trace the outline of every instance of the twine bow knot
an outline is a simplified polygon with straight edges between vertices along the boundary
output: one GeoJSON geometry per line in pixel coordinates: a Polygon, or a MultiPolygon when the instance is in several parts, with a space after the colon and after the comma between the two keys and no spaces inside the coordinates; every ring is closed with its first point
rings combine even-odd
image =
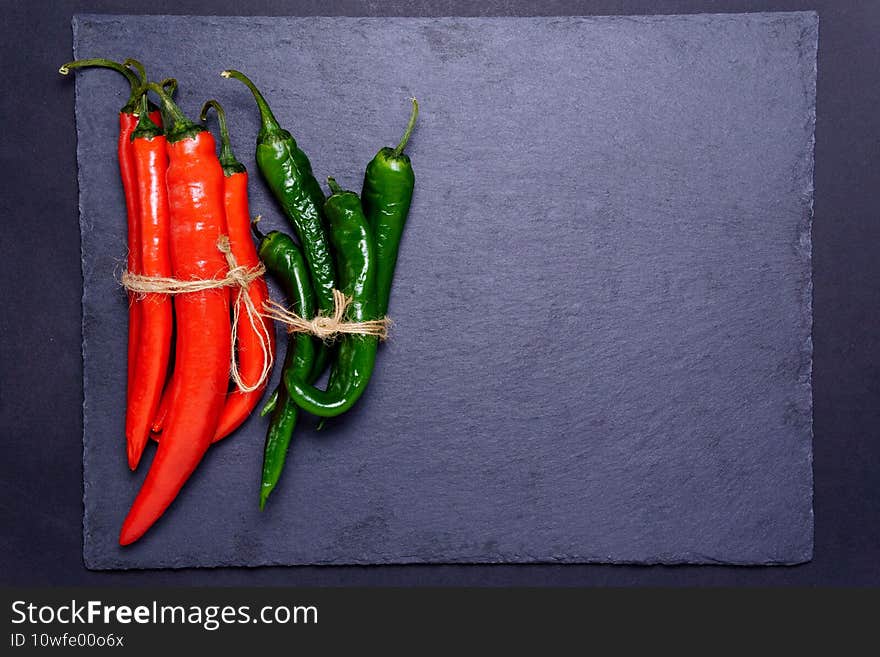
{"type": "Polygon", "coordinates": [[[285,325],[288,333],[307,333],[315,336],[324,341],[330,341],[339,335],[346,334],[352,334],[378,337],[381,341],[386,339],[392,321],[386,317],[380,319],[357,322],[345,322],[345,314],[353,300],[337,289],[333,290],[334,307],[332,315],[317,314],[314,318],[308,319],[297,314],[272,300],[268,300],[264,305],[264,311],[263,316],[271,318],[285,325]]]}
{"type": "Polygon", "coordinates": [[[233,351],[230,364],[230,377],[240,391],[244,393],[256,391],[267,381],[274,363],[274,355],[271,348],[270,326],[263,322],[261,313],[256,307],[248,291],[250,284],[265,274],[265,268],[262,263],[250,268],[238,264],[232,252],[229,238],[222,234],[217,240],[217,247],[225,257],[229,269],[222,278],[182,280],[166,277],[143,276],[126,271],[122,274],[121,283],[128,291],[136,293],[140,299],[149,294],[183,294],[227,287],[234,287],[238,289],[234,304],[231,328],[231,343],[236,345],[238,337],[238,327],[241,320],[241,310],[243,306],[247,319],[258,338],[263,356],[263,363],[260,375],[254,383],[248,383],[243,380],[233,351]]]}
{"type": "Polygon", "coordinates": [[[320,314],[310,319],[300,316],[271,299],[267,300],[262,309],[257,309],[249,292],[250,283],[264,275],[266,267],[261,263],[254,267],[239,265],[232,251],[227,235],[221,235],[217,242],[217,247],[225,257],[228,269],[222,278],[182,280],[166,277],[145,276],[125,271],[121,277],[121,285],[141,298],[149,294],[183,294],[226,287],[237,287],[237,295],[234,303],[231,327],[231,344],[236,345],[242,306],[252,329],[258,337],[263,356],[263,364],[259,378],[250,385],[242,379],[234,350],[231,358],[230,377],[240,391],[244,393],[256,391],[269,379],[274,362],[274,355],[271,348],[271,325],[261,319],[272,319],[285,324],[288,333],[308,333],[324,341],[330,341],[342,334],[374,336],[382,340],[386,339],[391,322],[388,317],[360,322],[345,322],[346,313],[353,300],[337,289],[333,290],[334,307],[331,315],[320,314]]]}

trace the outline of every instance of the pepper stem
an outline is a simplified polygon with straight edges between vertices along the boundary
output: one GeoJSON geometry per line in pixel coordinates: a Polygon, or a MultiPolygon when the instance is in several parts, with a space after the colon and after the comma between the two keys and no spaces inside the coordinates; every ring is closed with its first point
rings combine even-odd
{"type": "Polygon", "coordinates": [[[204,122],[207,118],[208,110],[213,107],[217,114],[221,138],[221,144],[219,160],[226,176],[245,171],[244,165],[236,158],[232,149],[228,129],[225,111],[218,101],[212,99],[205,102],[200,113],[200,120],[204,122]]]}
{"type": "Polygon", "coordinates": [[[251,229],[257,239],[261,242],[266,238],[266,235],[259,229],[258,224],[262,219],[261,215],[256,215],[251,222],[251,229]]]}
{"type": "Polygon", "coordinates": [[[242,73],[236,70],[224,70],[220,75],[226,79],[233,78],[238,80],[247,86],[254,98],[260,112],[261,124],[259,139],[262,140],[272,135],[286,132],[281,127],[271,110],[265,99],[259,90],[249,78],[242,73]]]}
{"type": "Polygon", "coordinates": [[[167,94],[172,98],[175,94],[178,87],[178,82],[176,78],[169,77],[164,79],[160,82],[160,86],[165,89],[167,94]]]}
{"type": "Polygon", "coordinates": [[[418,101],[413,97],[411,99],[413,107],[412,108],[410,117],[402,139],[394,150],[392,154],[393,157],[399,157],[402,153],[407,144],[415,126],[419,111],[418,101]]]}
{"type": "Polygon", "coordinates": [[[200,132],[204,131],[203,127],[196,124],[187,118],[165,90],[158,83],[150,82],[144,85],[145,90],[150,90],[156,93],[162,104],[163,117],[166,128],[166,136],[169,142],[175,142],[187,137],[191,137],[200,132]]]}
{"type": "Polygon", "coordinates": [[[146,83],[147,81],[146,71],[144,65],[138,60],[132,58],[128,58],[123,61],[123,66],[130,68],[134,68],[137,72],[140,77],[141,83],[146,83]]]}
{"type": "Polygon", "coordinates": [[[77,60],[66,63],[59,68],[59,72],[63,75],[69,74],[70,69],[79,68],[95,67],[108,68],[117,71],[124,75],[133,86],[135,90],[139,84],[139,81],[133,72],[121,64],[112,60],[97,58],[85,59],[77,60]]]}
{"type": "Polygon", "coordinates": [[[163,134],[162,130],[150,117],[149,101],[147,95],[147,88],[141,85],[140,110],[137,124],[131,135],[131,141],[138,139],[151,139],[163,134]]]}
{"type": "Polygon", "coordinates": [[[332,193],[335,194],[343,193],[344,190],[337,182],[333,177],[327,177],[327,183],[332,193]]]}
{"type": "MultiPolygon", "coordinates": [[[[140,84],[146,84],[148,80],[145,67],[139,60],[132,58],[128,58],[123,61],[123,66],[129,69],[134,68],[140,78],[140,84]]],[[[158,108],[147,99],[146,107],[143,103],[139,103],[142,110],[145,106],[145,111],[150,112],[154,111],[158,108]]],[[[152,137],[156,134],[162,134],[160,129],[157,133],[149,135],[152,137]]],[[[165,80],[160,84],[165,88],[165,80]]],[[[176,79],[174,82],[176,87],[176,79]]]]}
{"type": "Polygon", "coordinates": [[[131,70],[122,64],[108,59],[98,58],[76,60],[66,63],[59,68],[59,72],[63,75],[68,75],[71,69],[95,67],[102,68],[107,68],[118,72],[125,76],[129,83],[131,88],[131,93],[128,100],[121,110],[122,113],[132,114],[136,113],[139,103],[139,88],[142,82],[131,70]]]}

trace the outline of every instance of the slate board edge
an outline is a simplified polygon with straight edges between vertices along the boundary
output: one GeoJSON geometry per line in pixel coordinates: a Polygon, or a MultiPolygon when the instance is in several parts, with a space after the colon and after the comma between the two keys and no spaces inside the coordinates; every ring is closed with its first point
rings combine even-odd
{"type": "Polygon", "coordinates": [[[812,230],[815,213],[815,160],[818,66],[818,56],[820,33],[820,23],[818,11],[804,12],[809,16],[811,32],[814,36],[812,42],[812,55],[810,60],[811,74],[808,78],[812,100],[812,109],[810,113],[808,173],[808,186],[809,209],[804,221],[803,238],[805,242],[805,256],[807,260],[809,276],[804,293],[806,297],[804,308],[807,333],[805,348],[807,365],[806,386],[810,410],[808,467],[810,496],[809,522],[809,536],[803,563],[812,562],[815,546],[815,499],[814,446],[815,436],[814,432],[815,412],[813,389],[813,328],[814,324],[813,301],[814,290],[813,283],[812,230]]]}
{"type": "Polygon", "coordinates": [[[86,12],[74,14],[72,22],[76,28],[76,20],[102,20],[106,21],[121,20],[131,17],[157,19],[165,18],[182,19],[203,19],[246,18],[256,20],[269,20],[290,18],[301,19],[363,20],[384,21],[390,18],[437,20],[451,19],[471,21],[479,21],[484,19],[517,21],[530,20],[541,20],[553,18],[576,19],[599,22],[631,19],[663,21],[668,19],[695,18],[702,17],[716,19],[722,17],[750,17],[757,18],[794,17],[801,16],[814,18],[814,23],[818,23],[818,10],[803,10],[791,11],[781,10],[777,11],[704,12],[661,14],[592,15],[588,14],[542,14],[518,16],[488,14],[484,15],[446,15],[402,14],[382,16],[370,15],[338,15],[332,16],[316,14],[257,15],[213,14],[137,14],[129,13],[115,14],[86,12]]]}
{"type": "Polygon", "coordinates": [[[799,246],[807,265],[807,278],[803,287],[802,321],[805,337],[802,349],[805,371],[801,382],[810,412],[807,474],[810,479],[804,484],[809,487],[809,523],[803,558],[799,563],[806,563],[812,560],[814,555],[815,532],[813,447],[814,437],[813,368],[813,287],[812,232],[815,204],[815,143],[819,32],[819,17],[816,11],[788,12],[801,14],[808,19],[802,30],[801,41],[806,37],[811,37],[809,46],[799,46],[805,58],[800,64],[810,69],[804,79],[809,86],[805,91],[811,99],[808,130],[809,137],[805,148],[806,186],[803,192],[807,205],[801,224],[799,236],[799,246]]]}
{"type": "MultiPolygon", "coordinates": [[[[86,383],[86,359],[87,345],[86,320],[87,294],[85,282],[86,261],[87,255],[83,238],[85,216],[81,191],[84,187],[82,167],[77,166],[77,194],[78,218],[80,230],[80,270],[83,281],[81,300],[81,352],[83,369],[82,434],[82,470],[83,474],[82,481],[83,490],[82,499],[83,507],[82,530],[82,556],[85,567],[90,570],[96,570],[95,566],[90,560],[89,551],[87,547],[90,537],[88,530],[89,508],[88,499],[90,492],[90,486],[86,476],[86,461],[88,457],[86,440],[89,396],[89,389],[86,383]]],[[[77,46],[80,16],[76,15],[71,19],[72,45],[71,53],[74,60],[78,57],[77,46]]],[[[79,87],[76,76],[73,76],[75,121],[79,125],[81,106],[79,95],[79,87]]],[[[78,163],[82,155],[78,129],[76,132],[76,157],[78,163]]]]}
{"type": "Polygon", "coordinates": [[[780,560],[750,561],[739,561],[704,558],[665,560],[661,559],[651,560],[617,559],[606,557],[561,557],[557,559],[506,558],[490,559],[427,560],[419,558],[409,559],[402,558],[380,562],[367,560],[313,561],[300,561],[294,564],[282,560],[272,561],[262,561],[249,564],[230,563],[223,562],[178,564],[162,562],[140,565],[122,564],[97,564],[86,561],[86,568],[91,571],[102,572],[128,571],[172,570],[234,568],[253,569],[273,567],[345,567],[423,565],[432,566],[455,565],[518,565],[522,566],[537,565],[610,565],[633,566],[686,566],[690,565],[709,566],[761,567],[796,566],[807,563],[812,560],[812,548],[809,553],[800,558],[780,560]]]}

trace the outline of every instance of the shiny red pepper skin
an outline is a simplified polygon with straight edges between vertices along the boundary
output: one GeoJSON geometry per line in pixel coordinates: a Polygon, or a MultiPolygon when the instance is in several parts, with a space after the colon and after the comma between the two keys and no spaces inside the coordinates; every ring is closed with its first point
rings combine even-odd
{"type": "MultiPolygon", "coordinates": [[[[147,294],[138,299],[139,326],[133,365],[128,369],[135,374],[130,380],[126,418],[127,451],[129,466],[133,471],[137,466],[149,437],[151,420],[155,416],[168,369],[173,326],[171,296],[163,294],[147,294]]],[[[166,140],[159,127],[152,121],[141,119],[132,136],[131,144],[137,194],[135,198],[139,208],[138,271],[143,275],[157,277],[170,277],[172,273],[169,246],[170,214],[166,182],[168,160],[166,140]]]]}
{"type": "MultiPolygon", "coordinates": [[[[204,456],[214,437],[226,397],[231,356],[230,323],[230,295],[227,287],[176,295],[175,302],[177,333],[173,394],[161,440],[146,478],[123,524],[119,539],[120,545],[128,545],[139,539],[161,516],[174,499],[204,456]]],[[[214,137],[188,120],[159,87],[151,84],[149,88],[159,94],[165,109],[169,164],[166,178],[171,216],[171,254],[174,277],[181,280],[223,278],[228,268],[225,258],[218,248],[218,239],[227,233],[224,192],[224,175],[216,154],[214,137]]]]}
{"type": "MultiPolygon", "coordinates": [[[[225,193],[228,229],[231,250],[239,265],[251,268],[258,266],[260,262],[250,232],[250,220],[247,195],[248,176],[245,171],[225,176],[225,193]]],[[[268,353],[274,354],[275,340],[273,323],[265,318],[258,318],[258,332],[250,324],[245,310],[241,307],[237,335],[238,343],[236,347],[238,355],[239,371],[242,381],[248,384],[255,382],[261,375],[264,364],[264,356],[260,339],[261,333],[268,338],[268,353]]],[[[215,442],[230,434],[246,420],[262,396],[268,381],[254,391],[244,392],[236,389],[229,393],[220,418],[214,440],[215,442]]],[[[256,308],[261,309],[269,297],[268,286],[262,277],[251,282],[247,292],[256,308]]]]}
{"type": "MultiPolygon", "coordinates": [[[[137,179],[133,159],[131,136],[139,117],[134,113],[122,111],[119,115],[119,132],[117,146],[118,161],[127,214],[127,271],[134,273],[140,273],[140,254],[135,241],[138,230],[138,216],[137,179]]],[[[136,360],[139,323],[139,306],[135,294],[129,293],[128,298],[129,306],[127,360],[127,408],[129,407],[136,360]]]]}
{"type": "MultiPolygon", "coordinates": [[[[251,221],[248,203],[248,176],[246,168],[235,156],[232,148],[224,108],[215,100],[209,100],[203,105],[200,120],[206,121],[208,110],[213,108],[217,114],[221,139],[219,160],[225,176],[224,186],[228,234],[232,253],[238,265],[251,269],[261,264],[251,236],[251,221]]],[[[274,354],[275,343],[274,324],[268,318],[258,317],[254,326],[250,322],[243,303],[239,303],[238,311],[239,315],[236,350],[239,377],[248,386],[253,385],[262,375],[267,354],[274,354]]],[[[218,441],[231,433],[243,423],[251,413],[262,396],[268,381],[253,391],[234,390],[229,393],[221,415],[214,441],[218,441]]],[[[268,288],[264,278],[260,277],[251,282],[246,293],[256,309],[261,310],[269,297],[268,288]]]]}
{"type": "MultiPolygon", "coordinates": [[[[137,185],[137,177],[131,136],[138,122],[139,114],[133,111],[128,111],[124,108],[119,115],[119,132],[117,146],[118,160],[127,214],[127,270],[133,273],[142,273],[139,237],[139,218],[140,210],[137,185]]],[[[129,294],[128,353],[127,394],[127,403],[131,401],[130,392],[132,388],[140,326],[140,304],[135,294],[129,294]]],[[[152,111],[149,116],[154,123],[161,126],[161,114],[157,111],[152,111]]]]}
{"type": "MultiPolygon", "coordinates": [[[[113,70],[123,75],[129,83],[131,92],[128,100],[119,113],[119,131],[117,143],[117,154],[127,213],[127,270],[134,273],[140,273],[140,250],[138,242],[138,220],[139,214],[137,184],[131,141],[131,136],[138,122],[138,115],[141,110],[141,87],[146,81],[143,66],[136,60],[127,60],[125,64],[102,58],[89,58],[68,62],[59,68],[60,73],[66,75],[73,69],[98,67],[113,70]],[[139,71],[140,77],[129,67],[129,62],[139,71]]],[[[136,362],[136,355],[139,332],[139,304],[135,295],[129,293],[129,313],[127,359],[128,368],[127,379],[127,409],[129,402],[136,362]]],[[[149,114],[154,123],[161,125],[161,118],[157,110],[149,114]]]]}

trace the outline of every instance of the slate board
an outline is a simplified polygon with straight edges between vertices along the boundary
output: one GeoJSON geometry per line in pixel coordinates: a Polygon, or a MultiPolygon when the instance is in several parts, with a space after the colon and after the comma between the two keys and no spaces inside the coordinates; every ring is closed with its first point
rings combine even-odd
{"type": "Polygon", "coordinates": [[[406,119],[409,95],[422,101],[422,115],[409,149],[417,174],[417,191],[402,250],[390,312],[396,323],[368,392],[356,410],[318,434],[309,421],[296,434],[284,477],[263,514],[258,511],[258,485],[265,421],[254,417],[233,437],[213,448],[173,506],[142,541],[124,550],[115,544],[120,525],[146,471],[127,472],[123,435],[126,299],[115,283],[125,255],[124,208],[115,159],[116,114],[126,95],[122,79],[109,72],[78,73],[76,99],[84,290],[84,560],[91,569],[286,564],[366,564],[424,562],[587,562],[789,564],[810,560],[812,552],[810,243],[817,17],[809,13],[591,18],[249,18],[78,15],[74,21],[75,55],[141,58],[155,78],[176,75],[183,109],[194,116],[204,99],[215,96],[227,107],[235,148],[252,172],[252,210],[276,228],[284,223],[256,173],[252,154],[258,121],[245,87],[216,75],[230,66],[250,73],[310,157],[319,179],[332,174],[348,187],[359,188],[364,166],[379,146],[396,143],[406,119]]]}

